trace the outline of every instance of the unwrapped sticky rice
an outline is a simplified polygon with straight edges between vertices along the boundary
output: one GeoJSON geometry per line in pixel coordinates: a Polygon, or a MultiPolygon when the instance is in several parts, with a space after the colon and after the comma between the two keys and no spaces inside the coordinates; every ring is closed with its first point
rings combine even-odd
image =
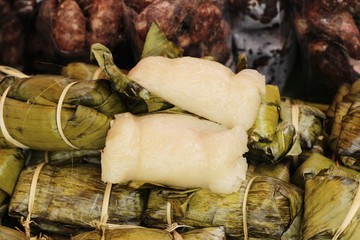
{"type": "Polygon", "coordinates": [[[247,150],[247,134],[243,126],[239,125],[232,128],[228,128],[219,124],[190,115],[161,113],[138,116],[127,113],[117,114],[106,138],[106,145],[102,153],[102,181],[123,184],[129,181],[142,181],[162,184],[173,187],[192,188],[206,188],[218,193],[230,193],[239,190],[242,181],[245,177],[247,168],[246,159],[242,156],[247,150]]]}
{"type": "Polygon", "coordinates": [[[153,93],[180,108],[197,115],[231,128],[237,125],[241,125],[246,129],[251,128],[257,116],[262,97],[265,93],[265,77],[255,70],[251,69],[245,69],[236,74],[227,67],[217,62],[198,58],[186,57],[171,59],[164,57],[154,56],[142,59],[128,74],[128,77],[153,93]]]}

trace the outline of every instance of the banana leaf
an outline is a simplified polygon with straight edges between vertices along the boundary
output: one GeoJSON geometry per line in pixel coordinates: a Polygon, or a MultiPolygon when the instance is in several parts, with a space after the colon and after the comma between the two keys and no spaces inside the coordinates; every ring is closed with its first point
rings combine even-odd
{"type": "Polygon", "coordinates": [[[360,187],[359,183],[360,177],[359,173],[351,171],[347,168],[330,167],[329,169],[320,172],[312,178],[308,179],[305,184],[304,209],[304,216],[302,224],[302,239],[331,239],[335,240],[338,239],[355,240],[360,239],[360,214],[359,207],[360,187]]]}
{"type": "Polygon", "coordinates": [[[239,55],[238,55],[236,64],[235,68],[235,72],[237,73],[244,69],[248,68],[248,63],[247,58],[245,53],[239,53],[239,55]]]}
{"type": "Polygon", "coordinates": [[[20,149],[14,148],[8,149],[0,149],[0,206],[6,198],[12,195],[20,173],[25,164],[24,154],[20,149]]]}
{"type": "Polygon", "coordinates": [[[0,189],[0,206],[6,201],[9,196],[6,192],[0,189]]]}
{"type": "Polygon", "coordinates": [[[231,194],[217,194],[205,189],[199,189],[183,191],[179,190],[159,188],[151,189],[146,209],[143,216],[143,221],[146,226],[165,229],[167,222],[167,217],[168,203],[171,203],[171,215],[173,222],[190,226],[195,228],[199,228],[215,226],[224,226],[227,235],[237,239],[242,239],[244,235],[243,223],[247,223],[248,235],[249,239],[280,239],[282,235],[286,232],[298,214],[301,212],[303,192],[298,188],[280,180],[268,177],[260,176],[252,180],[249,173],[248,180],[244,181],[239,191],[231,194]],[[248,195],[244,204],[245,193],[250,180],[252,183],[249,187],[248,195]],[[243,209],[243,204],[246,206],[246,222],[243,221],[244,214],[243,209]]]}
{"type": "Polygon", "coordinates": [[[309,158],[304,161],[296,170],[293,174],[292,177],[291,182],[297,186],[303,189],[304,189],[306,180],[314,177],[320,172],[325,169],[327,169],[331,167],[331,166],[335,166],[335,162],[332,160],[318,153],[315,153],[311,155],[310,154],[309,158]]]}
{"type": "Polygon", "coordinates": [[[326,113],[327,117],[331,119],[333,119],[336,115],[335,110],[336,112],[336,105],[341,102],[342,102],[344,96],[345,96],[350,93],[351,89],[351,84],[345,83],[340,85],[331,103],[326,113]]]}
{"type": "Polygon", "coordinates": [[[336,149],[337,158],[345,165],[356,170],[360,171],[360,98],[359,102],[353,103],[349,109],[348,113],[342,118],[341,125],[341,131],[337,142],[336,149]]]}
{"type": "Polygon", "coordinates": [[[266,85],[266,94],[263,96],[259,110],[258,116],[253,126],[249,131],[250,142],[252,141],[271,142],[275,134],[277,126],[278,126],[280,119],[279,113],[280,109],[280,93],[278,87],[274,85],[266,85]]]}
{"type": "MultiPolygon", "coordinates": [[[[141,227],[135,228],[125,228],[114,229],[110,229],[105,232],[105,240],[168,240],[176,240],[172,234],[164,230],[152,228],[145,228],[141,227]]],[[[224,227],[213,227],[211,228],[207,228],[192,230],[180,234],[183,240],[224,240],[225,236],[224,227]]],[[[101,240],[102,233],[99,231],[93,231],[91,232],[83,233],[72,238],[72,240],[101,240]]]]}
{"type": "MultiPolygon", "coordinates": [[[[93,220],[99,220],[102,208],[105,185],[101,180],[101,169],[98,165],[88,164],[78,164],[80,165],[61,166],[61,168],[51,165],[45,165],[40,174],[38,179],[31,219],[32,220],[31,229],[34,233],[40,231],[46,234],[55,234],[68,236],[78,234],[85,231],[90,231],[92,228],[90,224],[93,220]]],[[[140,225],[142,213],[144,209],[147,196],[147,190],[132,190],[120,185],[113,185],[111,190],[110,199],[108,207],[108,223],[120,225],[140,225]]],[[[36,166],[29,166],[21,172],[18,182],[9,204],[9,216],[16,218],[27,217],[29,200],[29,194],[32,180],[36,166]]]]}
{"type": "Polygon", "coordinates": [[[18,230],[13,229],[8,227],[2,226],[0,226],[0,240],[27,240],[27,239],[24,233],[23,233],[18,230]]]}
{"type": "Polygon", "coordinates": [[[99,43],[96,43],[91,46],[91,58],[95,58],[98,64],[108,76],[113,85],[116,90],[123,98],[129,111],[134,114],[158,111],[166,109],[173,107],[174,106],[161,98],[151,93],[147,90],[132,80],[127,77],[115,64],[113,60],[112,54],[108,48],[103,45],[99,43]]]}
{"type": "Polygon", "coordinates": [[[253,126],[248,132],[249,136],[248,145],[249,150],[246,154],[247,159],[254,164],[257,165],[262,162],[270,162],[274,164],[278,163],[287,156],[299,155],[301,151],[298,139],[295,137],[296,133],[294,126],[288,121],[282,121],[280,113],[280,105],[281,101],[280,94],[278,87],[274,85],[266,85],[266,94],[263,96],[258,115],[253,126]]]}
{"type": "Polygon", "coordinates": [[[257,175],[266,176],[274,178],[281,180],[285,182],[290,182],[290,168],[291,162],[286,160],[285,160],[275,164],[274,164],[270,162],[262,162],[255,166],[254,173],[257,175]]]}
{"type": "Polygon", "coordinates": [[[301,239],[301,226],[303,218],[303,207],[292,223],[286,232],[282,235],[281,240],[297,240],[301,239]]]}
{"type": "Polygon", "coordinates": [[[27,165],[36,165],[43,162],[49,162],[50,164],[59,166],[62,165],[69,165],[81,163],[86,163],[101,164],[101,152],[98,150],[82,150],[60,151],[56,151],[52,152],[35,150],[30,150],[28,156],[29,154],[27,165]]]}
{"type": "Polygon", "coordinates": [[[68,78],[84,80],[86,80],[107,79],[108,78],[106,74],[97,65],[80,62],[73,62],[69,63],[61,69],[61,75],[68,78]]]}
{"type": "Polygon", "coordinates": [[[248,160],[255,165],[256,165],[262,162],[270,162],[275,164],[281,161],[284,157],[289,156],[298,156],[301,152],[299,138],[295,137],[296,133],[294,126],[288,122],[280,122],[277,127],[276,131],[273,137],[273,141],[269,142],[261,142],[249,141],[248,144],[249,151],[245,155],[248,160]]]}
{"type": "Polygon", "coordinates": [[[298,122],[298,131],[300,139],[301,148],[303,149],[310,148],[314,145],[318,138],[323,136],[324,132],[323,131],[323,122],[326,118],[326,115],[322,111],[315,107],[308,105],[304,105],[302,104],[298,105],[299,109],[299,119],[292,119],[292,105],[291,101],[286,101],[284,98],[282,102],[281,100],[280,109],[281,109],[280,114],[282,120],[292,123],[296,121],[298,122]]]}
{"type": "Polygon", "coordinates": [[[338,102],[335,107],[334,114],[335,114],[332,120],[332,126],[329,138],[329,143],[332,150],[333,152],[334,150],[335,153],[338,140],[338,139],[341,133],[341,125],[343,117],[346,115],[351,105],[351,103],[349,102],[338,102]]]}
{"type": "MultiPolygon", "coordinates": [[[[19,142],[26,147],[37,150],[57,151],[64,150],[71,150],[74,148],[64,141],[59,132],[56,119],[56,106],[48,106],[33,104],[29,104],[25,102],[16,100],[10,98],[6,98],[3,109],[4,114],[3,119],[7,130],[11,137],[19,142]]],[[[60,121],[62,126],[63,133],[71,144],[80,149],[99,150],[105,146],[105,139],[110,125],[111,117],[102,114],[91,108],[79,105],[79,106],[69,108],[61,107],[61,117],[60,121]]],[[[0,147],[15,147],[18,146],[4,137],[4,129],[1,129],[0,138],[0,147]]]]}
{"type": "Polygon", "coordinates": [[[160,28],[156,22],[152,22],[146,37],[142,53],[141,58],[144,58],[150,56],[162,56],[170,58],[173,58],[182,57],[184,50],[176,45],[172,42],[168,40],[165,34],[160,28]]]}
{"type": "Polygon", "coordinates": [[[342,85],[332,103],[333,108],[332,123],[332,129],[331,127],[329,142],[335,158],[341,162],[346,166],[359,171],[360,169],[360,93],[360,80],[354,82],[351,86],[347,84],[342,85]]]}
{"type": "Polygon", "coordinates": [[[293,158],[292,161],[291,171],[292,173],[311,156],[314,154],[326,155],[327,156],[331,154],[331,150],[329,148],[329,139],[326,137],[318,139],[315,143],[312,148],[308,149],[303,149],[301,153],[297,158],[293,158]]]}
{"type": "MultiPolygon", "coordinates": [[[[35,75],[27,78],[5,77],[0,83],[0,94],[3,94],[6,89],[11,86],[9,91],[7,97],[32,104],[48,106],[55,106],[58,104],[61,94],[67,85],[76,82],[75,80],[60,76],[54,75],[35,75]]],[[[101,80],[83,81],[79,81],[69,89],[65,96],[63,106],[68,107],[74,107],[78,105],[89,107],[101,113],[112,116],[118,113],[125,112],[126,108],[121,98],[116,92],[112,90],[111,84],[108,80],[99,79],[101,80]]]]}

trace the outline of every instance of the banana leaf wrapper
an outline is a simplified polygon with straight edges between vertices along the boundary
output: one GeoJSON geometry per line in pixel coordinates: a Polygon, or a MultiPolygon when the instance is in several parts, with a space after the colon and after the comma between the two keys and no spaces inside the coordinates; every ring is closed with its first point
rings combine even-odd
{"type": "Polygon", "coordinates": [[[328,118],[333,119],[336,115],[335,110],[336,112],[336,105],[341,102],[342,102],[344,96],[345,96],[350,93],[351,89],[351,84],[345,83],[344,83],[340,85],[327,111],[326,114],[328,118]]]}
{"type": "Polygon", "coordinates": [[[275,178],[281,180],[285,182],[290,182],[290,170],[291,162],[286,160],[285,160],[275,164],[274,164],[270,162],[262,162],[255,166],[254,173],[257,175],[270,177],[275,178]]]}
{"type": "Polygon", "coordinates": [[[13,229],[8,227],[2,226],[0,226],[0,240],[27,240],[27,239],[24,233],[23,233],[18,230],[13,229]]]}
{"type": "Polygon", "coordinates": [[[280,105],[281,101],[280,94],[278,87],[273,85],[268,84],[266,87],[266,94],[263,96],[258,115],[254,124],[248,132],[249,136],[248,145],[249,150],[246,154],[247,159],[255,165],[264,162],[270,162],[274,164],[278,163],[285,157],[291,155],[291,156],[300,154],[301,150],[299,144],[298,138],[295,137],[296,133],[294,126],[290,122],[286,122],[281,119],[280,110],[280,105]]]}
{"type": "Polygon", "coordinates": [[[266,85],[266,93],[263,97],[260,106],[258,116],[253,126],[250,130],[250,134],[249,135],[250,141],[254,141],[271,142],[276,131],[277,125],[279,124],[280,118],[279,114],[280,108],[280,93],[278,87],[274,85],[266,85]]]}
{"type": "Polygon", "coordinates": [[[6,192],[0,189],[0,206],[2,206],[2,204],[6,202],[6,201],[9,196],[6,192]]]}
{"type": "Polygon", "coordinates": [[[314,153],[308,157],[296,170],[292,175],[291,182],[297,186],[303,189],[305,188],[305,183],[307,179],[310,179],[314,177],[320,172],[323,170],[330,168],[331,166],[335,166],[335,162],[332,160],[318,153],[314,153]]]}
{"type": "MultiPolygon", "coordinates": [[[[150,191],[149,199],[143,216],[143,221],[146,226],[165,229],[167,220],[168,201],[171,205],[171,213],[172,221],[177,223],[186,225],[197,228],[216,226],[224,226],[229,237],[238,239],[244,237],[243,220],[244,213],[243,208],[244,199],[246,188],[250,180],[244,181],[239,191],[231,194],[217,194],[205,189],[182,191],[178,191],[170,189],[154,189],[150,191]]],[[[298,214],[301,212],[303,193],[300,189],[295,186],[274,178],[260,176],[252,181],[246,200],[246,212],[247,216],[246,220],[249,239],[280,239],[282,235],[286,232],[298,214]]]]}
{"type": "Polygon", "coordinates": [[[256,165],[262,162],[270,162],[274,164],[278,163],[287,156],[298,156],[301,152],[300,144],[299,139],[296,135],[296,131],[294,125],[288,122],[280,122],[277,127],[276,131],[273,137],[273,141],[269,142],[265,142],[249,141],[248,144],[249,151],[245,155],[248,160],[255,165],[256,165]]]}
{"type": "Polygon", "coordinates": [[[334,157],[346,166],[359,171],[360,169],[360,126],[359,122],[360,118],[360,80],[353,82],[351,86],[348,84],[343,84],[341,88],[340,87],[332,103],[333,109],[332,123],[329,140],[331,149],[334,153],[334,157]]]}
{"type": "Polygon", "coordinates": [[[47,162],[53,165],[61,166],[64,165],[69,165],[81,163],[86,163],[101,164],[101,152],[98,150],[82,150],[60,151],[53,151],[53,152],[34,150],[30,150],[28,157],[27,165],[36,165],[43,162],[47,162]]]}
{"type": "Polygon", "coordinates": [[[358,102],[352,104],[347,114],[342,118],[341,125],[341,130],[336,146],[336,154],[338,159],[345,165],[356,170],[360,171],[360,97],[358,102]]]}
{"type": "MultiPolygon", "coordinates": [[[[141,227],[135,228],[128,228],[124,228],[116,229],[110,229],[105,232],[105,240],[142,240],[175,240],[174,236],[169,232],[164,230],[152,228],[145,228],[141,227]]],[[[225,232],[223,227],[210,227],[212,228],[207,228],[192,230],[184,233],[180,233],[183,240],[225,240],[225,232]]],[[[73,240],[101,240],[102,233],[99,231],[93,231],[91,232],[83,233],[76,236],[71,239],[73,240]]]]}
{"type": "MultiPolygon", "coordinates": [[[[55,106],[58,104],[60,96],[66,86],[76,81],[77,80],[55,75],[35,75],[27,78],[5,77],[0,83],[0,92],[2,95],[7,87],[11,86],[9,91],[7,97],[32,104],[48,106],[55,106]]],[[[79,105],[92,108],[100,113],[110,116],[126,111],[126,108],[120,96],[113,90],[110,82],[100,78],[99,80],[79,81],[69,89],[65,96],[63,106],[75,106],[79,105]]]]}
{"type": "Polygon", "coordinates": [[[301,148],[303,149],[310,148],[314,145],[318,138],[323,136],[323,122],[326,118],[326,115],[322,111],[315,107],[308,105],[302,104],[298,104],[299,110],[299,119],[292,119],[292,105],[291,101],[286,101],[285,99],[281,102],[280,107],[281,111],[280,112],[281,119],[288,122],[293,123],[297,122],[298,126],[298,131],[300,139],[301,148]]]}
{"type": "Polygon", "coordinates": [[[61,69],[61,74],[62,76],[74,79],[87,80],[108,79],[107,75],[105,74],[99,66],[92,64],[80,62],[71,62],[61,69]]]}
{"type": "MultiPolygon", "coordinates": [[[[58,129],[56,119],[56,106],[47,106],[27,103],[9,98],[6,98],[3,110],[4,114],[3,119],[7,130],[12,138],[32,149],[39,150],[54,151],[71,150],[74,148],[68,145],[61,136],[58,129]]],[[[70,143],[80,149],[99,150],[105,146],[105,140],[110,124],[112,118],[101,113],[91,108],[79,105],[79,106],[69,108],[61,107],[61,123],[63,132],[70,143]]],[[[5,138],[2,130],[0,134],[0,147],[15,147],[17,146],[5,138]]]]}
{"type": "Polygon", "coordinates": [[[301,212],[299,212],[290,226],[286,232],[282,235],[281,240],[297,240],[301,239],[301,226],[303,218],[303,209],[302,207],[301,212]]]}
{"type": "MultiPolygon", "coordinates": [[[[35,233],[40,230],[45,233],[71,236],[92,229],[90,223],[95,220],[100,220],[103,201],[104,190],[106,184],[101,181],[101,169],[98,165],[88,164],[79,164],[81,165],[62,166],[61,168],[50,165],[45,165],[39,175],[31,219],[33,222],[30,229],[35,233]]],[[[140,225],[142,213],[145,207],[145,201],[147,197],[147,190],[131,190],[119,185],[113,185],[108,208],[108,223],[122,225],[140,225]]],[[[15,218],[26,217],[28,213],[29,195],[31,183],[36,166],[29,166],[21,172],[19,179],[9,205],[9,215],[15,218]]]]}
{"type": "Polygon", "coordinates": [[[159,26],[156,22],[152,22],[149,30],[147,34],[141,56],[141,58],[144,58],[150,56],[162,56],[170,58],[173,58],[182,57],[184,51],[185,50],[180,47],[176,45],[172,42],[168,40],[165,33],[161,30],[159,26]]]}
{"type": "Polygon", "coordinates": [[[134,114],[153,112],[168,109],[174,106],[161,98],[153,94],[146,89],[129,78],[115,65],[112,54],[109,49],[100,43],[96,43],[91,46],[91,57],[96,60],[98,64],[108,76],[113,85],[116,90],[123,98],[129,111],[134,114]]]}
{"type": "Polygon", "coordinates": [[[13,192],[18,179],[18,177],[25,164],[24,154],[22,150],[17,148],[12,148],[8,149],[0,149],[0,205],[7,197],[12,195],[13,192]]]}
{"type": "Polygon", "coordinates": [[[351,105],[351,103],[349,102],[338,102],[335,107],[334,114],[335,114],[332,120],[332,124],[329,139],[329,143],[332,150],[333,152],[334,150],[335,153],[337,144],[341,131],[341,126],[343,117],[346,115],[351,105]]]}
{"type": "Polygon", "coordinates": [[[333,238],[338,229],[342,227],[342,224],[345,218],[348,213],[353,202],[358,203],[359,200],[354,199],[359,189],[359,173],[349,172],[347,168],[330,167],[328,170],[320,172],[319,174],[312,178],[307,180],[305,184],[304,209],[304,216],[302,224],[302,239],[342,239],[351,240],[360,239],[360,212],[358,208],[352,218],[338,238],[333,238]]]}

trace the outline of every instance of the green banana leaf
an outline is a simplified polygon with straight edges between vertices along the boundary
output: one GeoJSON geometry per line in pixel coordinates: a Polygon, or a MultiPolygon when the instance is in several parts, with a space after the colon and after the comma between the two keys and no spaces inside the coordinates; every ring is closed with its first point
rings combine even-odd
{"type": "MultiPolygon", "coordinates": [[[[152,228],[137,227],[129,228],[124,227],[117,229],[110,229],[105,232],[105,240],[168,240],[172,240],[179,239],[174,237],[171,233],[164,230],[152,228]]],[[[225,239],[225,233],[223,227],[213,227],[211,228],[207,228],[192,230],[181,234],[182,240],[221,240],[225,239]]],[[[94,231],[92,232],[84,233],[73,237],[73,240],[101,240],[102,233],[99,231],[94,231]]]]}
{"type": "Polygon", "coordinates": [[[273,137],[273,139],[270,143],[266,142],[248,142],[249,151],[245,155],[248,160],[255,165],[256,165],[262,162],[270,162],[275,164],[281,161],[284,157],[289,156],[298,156],[301,152],[300,144],[299,139],[296,135],[295,128],[291,123],[285,122],[281,122],[277,127],[276,131],[273,137]]]}
{"type": "Polygon", "coordinates": [[[251,180],[251,174],[249,174],[248,179],[244,181],[239,191],[231,194],[217,194],[205,189],[199,189],[183,191],[179,190],[158,188],[159,189],[151,189],[146,209],[143,216],[143,221],[146,226],[158,228],[166,228],[167,218],[168,203],[171,203],[171,215],[173,222],[175,222],[197,228],[216,226],[224,226],[228,236],[238,239],[244,238],[243,219],[244,216],[243,207],[246,189],[250,181],[252,181],[246,200],[246,220],[249,239],[280,239],[282,235],[286,232],[298,214],[301,212],[303,192],[295,186],[280,180],[273,178],[261,176],[251,180]]]}
{"type": "Polygon", "coordinates": [[[260,163],[255,166],[254,173],[257,175],[266,176],[274,178],[281,180],[285,182],[290,182],[290,172],[291,162],[286,160],[285,160],[275,164],[274,164],[270,162],[264,162],[260,163]]]}
{"type": "Polygon", "coordinates": [[[150,56],[162,56],[170,58],[174,58],[181,57],[184,51],[184,50],[176,45],[172,42],[168,40],[165,34],[160,28],[156,22],[152,22],[149,30],[146,37],[142,53],[141,58],[144,58],[150,56]]]}
{"type": "Polygon", "coordinates": [[[331,150],[335,152],[338,140],[341,133],[341,125],[343,117],[346,115],[351,105],[351,102],[340,102],[336,104],[334,112],[334,116],[332,120],[331,133],[330,131],[329,141],[331,149],[331,150]]]}
{"type": "Polygon", "coordinates": [[[0,189],[0,206],[4,203],[5,203],[7,199],[9,196],[6,192],[0,189]]]}
{"type": "MultiPolygon", "coordinates": [[[[336,153],[340,161],[347,166],[354,169],[360,171],[360,107],[353,103],[350,108],[347,114],[342,118],[341,125],[341,130],[336,146],[336,153]]],[[[357,103],[357,105],[360,105],[360,99],[357,103]]]]}
{"type": "MultiPolygon", "coordinates": [[[[3,119],[6,129],[12,138],[29,148],[37,150],[55,151],[66,150],[71,150],[74,148],[66,143],[59,133],[56,118],[56,106],[48,106],[33,104],[29,104],[25,102],[16,100],[10,98],[6,98],[3,109],[4,114],[3,119]]],[[[79,105],[69,108],[62,107],[60,120],[63,132],[66,137],[71,144],[80,149],[99,150],[104,148],[105,144],[105,139],[110,125],[111,117],[102,114],[91,108],[79,105]]],[[[16,147],[17,145],[11,142],[4,135],[4,129],[1,129],[0,138],[0,147],[16,147]]]]}
{"type": "MultiPolygon", "coordinates": [[[[6,89],[11,86],[9,91],[7,97],[32,104],[50,106],[57,106],[61,94],[67,85],[75,82],[75,80],[60,76],[54,75],[35,75],[27,78],[5,77],[0,83],[0,94],[3,94],[6,89]]],[[[110,82],[106,80],[100,79],[101,80],[79,81],[69,89],[64,98],[65,107],[70,106],[74,107],[78,105],[89,107],[94,109],[101,113],[112,116],[118,113],[125,112],[126,108],[120,96],[113,90],[110,82]]]]}
{"type": "MultiPolygon", "coordinates": [[[[31,224],[31,230],[35,233],[39,230],[46,234],[57,234],[66,236],[75,235],[85,231],[89,231],[93,229],[90,223],[94,220],[100,220],[104,194],[106,184],[101,179],[101,166],[92,164],[81,164],[57,167],[49,164],[44,166],[38,178],[31,220],[35,222],[31,224]]],[[[134,190],[118,185],[113,185],[111,191],[108,209],[108,223],[120,225],[140,225],[142,213],[145,207],[145,203],[147,198],[147,190],[134,190]]],[[[28,212],[29,196],[32,179],[37,166],[29,166],[22,171],[9,204],[9,216],[14,218],[27,217],[28,212]]]]}
{"type": "Polygon", "coordinates": [[[329,140],[331,148],[336,158],[346,166],[356,170],[360,172],[360,100],[360,80],[354,82],[351,86],[345,85],[347,90],[344,94],[341,87],[338,91],[337,95],[342,95],[341,99],[335,98],[333,102],[334,108],[334,114],[332,118],[332,126],[329,140]]]}
{"type": "Polygon", "coordinates": [[[56,166],[65,165],[69,165],[81,163],[86,163],[101,164],[101,151],[97,150],[82,150],[60,151],[54,151],[52,152],[48,151],[30,150],[28,159],[29,157],[28,165],[35,165],[39,164],[43,162],[47,162],[53,165],[58,165],[56,166]]]}
{"type": "Polygon", "coordinates": [[[293,174],[292,177],[291,182],[297,186],[303,189],[304,189],[306,180],[314,177],[320,172],[323,170],[330,168],[331,166],[335,166],[335,162],[319,153],[315,153],[311,155],[310,154],[309,158],[304,161],[296,170],[293,174]]]}
{"type": "Polygon", "coordinates": [[[269,162],[276,164],[288,156],[296,156],[301,153],[301,149],[299,139],[296,135],[295,127],[293,126],[292,122],[287,119],[283,119],[281,113],[281,99],[278,87],[274,85],[266,85],[266,94],[263,96],[258,115],[253,126],[248,132],[249,136],[248,145],[249,150],[245,155],[250,162],[256,165],[262,162],[269,162]]]}
{"type": "Polygon", "coordinates": [[[280,114],[282,120],[293,123],[294,121],[298,121],[298,127],[299,125],[298,131],[300,139],[301,148],[303,149],[310,148],[314,145],[318,138],[323,136],[324,132],[323,126],[323,122],[326,118],[326,115],[322,111],[315,107],[308,105],[301,105],[303,104],[298,105],[299,109],[299,119],[292,119],[292,105],[291,101],[281,101],[280,108],[281,109],[280,114]]]}
{"type": "Polygon", "coordinates": [[[354,171],[351,171],[347,168],[338,168],[333,166],[328,169],[320,172],[312,178],[307,179],[305,185],[304,208],[304,215],[302,225],[302,239],[306,240],[311,239],[338,239],[355,240],[360,239],[360,212],[358,208],[359,198],[360,194],[359,190],[360,174],[354,171]],[[344,221],[348,214],[348,221],[344,221]]]}
{"type": "Polygon", "coordinates": [[[270,142],[272,141],[279,123],[280,119],[279,113],[280,109],[280,93],[278,87],[274,85],[266,85],[266,94],[263,96],[259,110],[258,116],[252,128],[250,129],[249,134],[250,141],[270,142]]]}
{"type": "Polygon", "coordinates": [[[84,80],[89,80],[106,79],[108,78],[106,74],[97,65],[80,62],[71,62],[64,66],[61,70],[61,75],[68,78],[84,80]]]}
{"type": "Polygon", "coordinates": [[[151,112],[159,111],[173,107],[174,106],[161,98],[151,93],[147,90],[132,80],[127,77],[115,64],[113,60],[112,54],[108,48],[103,45],[99,43],[96,43],[91,46],[91,58],[94,58],[98,64],[108,76],[114,87],[118,93],[122,96],[126,103],[128,109],[131,113],[135,114],[151,112]]]}
{"type": "Polygon", "coordinates": [[[25,160],[23,151],[21,149],[13,148],[7,149],[0,149],[0,206],[7,197],[11,196],[13,192],[18,179],[18,177],[25,164],[25,160]]]}

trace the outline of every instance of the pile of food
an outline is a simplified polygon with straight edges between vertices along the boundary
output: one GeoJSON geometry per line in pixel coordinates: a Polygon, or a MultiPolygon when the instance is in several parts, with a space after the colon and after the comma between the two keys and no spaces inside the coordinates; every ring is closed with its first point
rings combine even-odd
{"type": "MultiPolygon", "coordinates": [[[[96,36],[102,39],[110,32],[96,31],[97,19],[101,11],[114,12],[117,5],[110,9],[104,1],[43,1],[41,5],[55,11],[42,11],[42,17],[54,17],[64,14],[76,23],[87,22],[83,42],[76,38],[70,44],[81,44],[74,49],[81,51],[89,47],[90,56],[88,61],[69,61],[55,73],[43,71],[25,72],[11,66],[0,65],[0,239],[53,240],[158,239],[178,240],[271,239],[293,240],[308,239],[360,239],[360,115],[359,107],[360,79],[340,86],[331,103],[321,104],[284,96],[281,85],[269,84],[267,76],[255,69],[250,68],[246,58],[239,58],[236,68],[220,57],[217,46],[227,27],[224,16],[225,2],[190,1],[118,1],[125,17],[131,15],[133,22],[124,24],[134,28],[132,36],[138,52],[135,66],[127,68],[119,66],[115,54],[115,45],[99,43],[96,36]],[[206,24],[221,23],[216,37],[207,39],[210,45],[194,40],[197,31],[204,30],[192,22],[208,15],[206,24]],[[154,9],[168,13],[171,23],[153,14],[154,9]],[[200,49],[199,56],[189,56],[195,49],[200,49]],[[174,24],[173,28],[161,29],[168,23],[174,24]]],[[[33,16],[30,1],[15,1],[14,5],[21,9],[23,18],[33,16]]],[[[65,36],[52,32],[52,44],[63,42],[65,36]]],[[[113,34],[119,34],[124,29],[115,27],[113,34]]],[[[263,24],[270,19],[259,18],[263,24]]],[[[260,9],[255,3],[250,9],[260,9]]],[[[57,44],[57,49],[68,46],[57,44]]],[[[55,22],[67,20],[59,17],[55,22]]]]}

